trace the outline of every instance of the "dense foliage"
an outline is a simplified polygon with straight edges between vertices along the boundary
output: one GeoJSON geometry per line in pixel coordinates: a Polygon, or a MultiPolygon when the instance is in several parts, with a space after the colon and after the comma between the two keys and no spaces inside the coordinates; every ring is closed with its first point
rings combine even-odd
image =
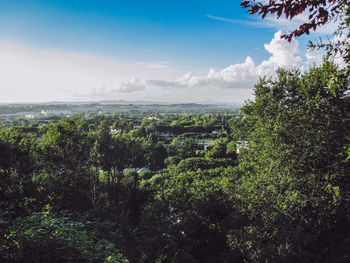
{"type": "Polygon", "coordinates": [[[349,196],[350,192],[350,103],[347,73],[326,60],[321,67],[314,67],[305,72],[279,70],[276,79],[263,78],[255,85],[255,100],[247,103],[243,108],[244,117],[207,114],[161,115],[129,120],[108,115],[72,116],[34,127],[23,126],[3,127],[0,132],[0,262],[267,262],[349,262],[350,228],[349,196]]]}
{"type": "Polygon", "coordinates": [[[349,258],[349,223],[350,163],[346,160],[347,156],[345,146],[349,144],[350,118],[350,99],[347,94],[348,81],[329,61],[319,68],[311,68],[309,72],[302,73],[279,70],[277,80],[262,80],[256,85],[255,92],[256,100],[247,104],[243,109],[248,122],[252,122],[254,128],[248,136],[249,148],[238,168],[240,175],[231,195],[241,206],[242,211],[247,215],[247,222],[243,228],[231,235],[231,246],[241,248],[251,261],[288,262],[300,261],[305,262],[347,262],[349,258]],[[335,80],[330,87],[330,79],[335,80]]]}

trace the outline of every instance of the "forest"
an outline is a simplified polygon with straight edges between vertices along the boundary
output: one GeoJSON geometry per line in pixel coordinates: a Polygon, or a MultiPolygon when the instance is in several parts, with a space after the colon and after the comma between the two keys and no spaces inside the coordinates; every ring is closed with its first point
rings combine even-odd
{"type": "Polygon", "coordinates": [[[136,262],[207,263],[224,262],[350,262],[350,148],[349,37],[350,11],[348,1],[287,1],[242,1],[242,6],[264,18],[268,14],[292,18],[308,9],[311,13],[308,21],[290,34],[283,36],[288,40],[316,29],[339,15],[343,15],[338,33],[345,37],[337,45],[320,43],[318,47],[328,50],[329,54],[320,66],[314,65],[306,69],[278,69],[274,78],[261,77],[254,87],[254,99],[247,101],[239,111],[188,113],[169,113],[159,111],[148,116],[115,114],[74,114],[68,117],[59,116],[42,123],[19,121],[0,126],[0,262],[136,262]],[[336,53],[345,60],[342,67],[331,61],[336,53]]]}
{"type": "Polygon", "coordinates": [[[0,132],[0,244],[1,262],[297,262],[348,262],[350,239],[349,209],[350,165],[349,131],[350,127],[350,102],[346,72],[325,59],[324,64],[304,72],[280,69],[275,79],[262,78],[255,86],[255,99],[246,103],[242,109],[242,116],[226,114],[160,114],[141,119],[138,123],[117,115],[98,114],[87,116],[75,115],[40,125],[5,125],[0,132]]]}

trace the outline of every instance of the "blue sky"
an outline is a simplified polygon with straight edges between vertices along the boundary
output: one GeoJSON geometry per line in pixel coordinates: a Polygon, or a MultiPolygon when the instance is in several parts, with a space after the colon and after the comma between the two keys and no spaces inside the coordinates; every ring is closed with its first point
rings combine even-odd
{"type": "MultiPolygon", "coordinates": [[[[28,72],[23,73],[28,80],[24,88],[23,83],[11,84],[11,80],[1,84],[2,93],[10,94],[2,99],[6,101],[61,100],[77,100],[103,99],[99,94],[104,92],[114,99],[127,99],[134,98],[141,99],[180,100],[193,101],[213,98],[210,87],[206,87],[201,93],[198,86],[207,86],[203,81],[195,80],[196,84],[191,85],[196,91],[186,89],[185,84],[178,85],[188,73],[195,77],[207,76],[211,67],[220,73],[231,65],[243,64],[248,56],[252,58],[256,66],[270,59],[271,54],[263,46],[270,43],[278,29],[287,30],[296,25],[282,21],[268,20],[262,21],[259,17],[249,15],[240,6],[238,0],[207,1],[188,0],[164,1],[72,0],[48,1],[38,0],[0,0],[0,40],[3,44],[2,51],[7,59],[22,64],[16,70],[16,74],[20,74],[29,65],[40,65],[30,77],[28,72]],[[74,74],[64,75],[65,69],[59,70],[63,64],[71,66],[71,72],[78,71],[77,76],[83,80],[84,69],[87,74],[99,74],[100,83],[97,79],[86,84],[85,90],[77,85],[84,85],[84,82],[73,82],[69,86],[69,78],[75,79],[74,74]],[[43,75],[50,75],[53,82],[60,75],[67,79],[60,88],[58,83],[51,86],[49,80],[36,79],[43,75]],[[96,59],[96,68],[78,69],[81,64],[85,65],[88,59],[96,59]],[[17,97],[9,91],[15,89],[31,89],[32,95],[27,91],[17,97]],[[164,93],[161,98],[154,95],[160,83],[165,84],[164,93]],[[114,72],[100,72],[103,67],[109,63],[113,64],[114,72]],[[181,86],[181,91],[170,91],[172,86],[181,86]],[[46,74],[47,68],[56,70],[56,76],[52,71],[46,74]],[[16,56],[12,59],[15,53],[23,53],[23,57],[16,56]],[[38,51],[37,57],[30,57],[30,53],[35,55],[38,51]],[[65,56],[69,56],[65,61],[61,61],[65,56]],[[66,90],[62,94],[57,90],[66,90]],[[195,97],[199,92],[203,96],[195,97]],[[178,81],[174,85],[170,81],[178,81]],[[125,68],[130,68],[125,74],[125,68]],[[104,81],[102,76],[108,76],[104,81]],[[163,82],[153,82],[158,79],[163,82]],[[91,94],[85,97],[81,94],[91,94]],[[72,57],[78,56],[75,61],[72,57]]],[[[228,96],[239,94],[237,98],[226,98],[229,101],[248,99],[248,89],[239,91],[240,87],[226,87],[227,95],[220,90],[220,96],[214,99],[223,100],[228,96]]],[[[298,38],[298,51],[294,55],[305,61],[306,45],[308,40],[318,38],[316,34],[311,37],[298,38]]],[[[219,89],[217,82],[212,89],[219,89]]]]}

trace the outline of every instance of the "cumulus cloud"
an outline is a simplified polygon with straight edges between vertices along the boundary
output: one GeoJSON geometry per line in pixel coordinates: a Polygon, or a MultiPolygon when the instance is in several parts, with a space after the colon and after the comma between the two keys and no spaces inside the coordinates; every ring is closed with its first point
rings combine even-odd
{"type": "Polygon", "coordinates": [[[129,81],[127,81],[121,82],[121,84],[119,88],[117,90],[121,92],[133,92],[143,90],[145,89],[146,85],[145,81],[141,80],[137,78],[133,78],[129,81]]]}
{"type": "Polygon", "coordinates": [[[141,80],[137,79],[133,79],[128,83],[124,83],[119,88],[124,92],[132,92],[142,90],[149,88],[159,87],[165,89],[201,89],[209,87],[215,89],[251,89],[259,76],[273,76],[279,67],[290,68],[301,67],[303,64],[301,57],[297,56],[298,50],[298,41],[293,39],[291,42],[281,39],[281,31],[274,33],[274,37],[270,43],[264,45],[265,50],[272,55],[257,66],[252,58],[248,56],[243,63],[230,65],[230,66],[219,71],[212,69],[210,69],[207,75],[196,75],[189,73],[173,81],[156,79],[141,80]]]}
{"type": "Polygon", "coordinates": [[[87,94],[87,96],[82,94],[75,94],[79,97],[84,97],[91,98],[94,100],[105,100],[122,99],[120,98],[127,99],[135,99],[135,93],[139,92],[139,93],[146,89],[147,85],[146,81],[138,78],[133,77],[130,81],[117,81],[110,84],[105,84],[98,88],[93,88],[91,93],[87,94]]]}
{"type": "Polygon", "coordinates": [[[307,64],[310,66],[314,65],[315,64],[321,64],[324,56],[324,54],[323,50],[313,49],[308,49],[305,55],[305,56],[307,60],[307,64]]]}
{"type": "Polygon", "coordinates": [[[244,63],[232,65],[218,72],[213,69],[210,69],[207,75],[193,75],[192,73],[188,73],[183,76],[175,81],[155,80],[148,80],[144,83],[150,86],[157,86],[162,87],[167,89],[176,88],[191,88],[202,87],[225,88],[230,88],[236,85],[241,85],[241,87],[245,86],[248,80],[256,77],[255,70],[255,65],[251,57],[247,57],[244,63]]]}
{"type": "MultiPolygon", "coordinates": [[[[319,49],[315,48],[316,49],[308,49],[305,56],[307,60],[306,63],[311,66],[312,65],[316,64],[317,65],[321,64],[325,56],[325,53],[323,49],[319,49]]],[[[338,51],[329,58],[331,60],[337,65],[341,68],[345,68],[346,64],[340,52],[338,51]]],[[[330,44],[334,46],[337,46],[341,48],[346,38],[344,35],[336,35],[331,39],[329,40],[330,44]]]]}
{"type": "Polygon", "coordinates": [[[298,52],[298,41],[294,39],[290,42],[287,41],[281,38],[282,33],[279,31],[274,34],[274,37],[269,44],[264,45],[265,50],[269,52],[272,56],[267,60],[263,61],[257,68],[258,75],[267,75],[271,76],[275,72],[278,67],[291,68],[297,67],[301,65],[302,61],[300,57],[296,55],[298,52]]]}
{"type": "Polygon", "coordinates": [[[231,65],[220,70],[210,69],[207,74],[189,73],[172,68],[167,62],[128,62],[75,52],[67,52],[59,50],[45,50],[33,47],[0,41],[0,71],[3,75],[0,79],[1,102],[18,101],[78,100],[112,100],[116,99],[133,100],[181,101],[205,100],[209,98],[220,100],[226,100],[233,97],[237,101],[242,101],[249,97],[258,78],[263,75],[274,76],[277,67],[298,68],[305,67],[309,64],[322,61],[323,53],[313,53],[308,51],[304,60],[299,56],[298,41],[293,39],[290,43],[280,38],[282,33],[278,31],[270,42],[264,45],[265,50],[270,56],[260,63],[256,63],[252,57],[248,56],[240,63],[231,65]]]}
{"type": "Polygon", "coordinates": [[[157,78],[161,77],[166,79],[179,77],[183,73],[173,70],[169,64],[165,62],[140,62],[138,63],[99,56],[93,54],[55,49],[49,49],[36,47],[3,40],[0,39],[0,70],[1,74],[0,81],[0,102],[36,102],[58,100],[66,101],[104,99],[123,99],[132,92],[142,91],[145,87],[143,83],[143,79],[157,78]],[[132,78],[136,75],[139,78],[132,78]]]}

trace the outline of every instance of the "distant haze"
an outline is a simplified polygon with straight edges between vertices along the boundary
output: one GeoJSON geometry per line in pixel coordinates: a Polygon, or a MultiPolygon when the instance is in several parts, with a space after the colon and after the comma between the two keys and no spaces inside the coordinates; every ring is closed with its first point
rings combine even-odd
{"type": "MultiPolygon", "coordinates": [[[[241,103],[253,97],[253,88],[260,75],[273,76],[277,67],[306,68],[310,63],[322,61],[322,53],[309,53],[305,45],[310,38],[303,37],[290,43],[281,39],[282,30],[287,31],[298,25],[286,20],[275,20],[268,18],[262,21],[246,14],[239,6],[239,1],[221,1],[214,5],[204,1],[200,4],[178,1],[174,4],[166,2],[159,4],[145,3],[139,0],[137,4],[119,1],[102,1],[97,4],[92,1],[51,1],[50,4],[40,0],[31,1],[3,0],[0,12],[0,102],[90,101],[115,100],[170,102],[197,102],[208,101],[241,103]]],[[[318,36],[326,36],[334,29],[334,25],[330,24],[322,30],[318,36]]],[[[300,17],[296,22],[301,22],[306,18],[300,17]]]]}

